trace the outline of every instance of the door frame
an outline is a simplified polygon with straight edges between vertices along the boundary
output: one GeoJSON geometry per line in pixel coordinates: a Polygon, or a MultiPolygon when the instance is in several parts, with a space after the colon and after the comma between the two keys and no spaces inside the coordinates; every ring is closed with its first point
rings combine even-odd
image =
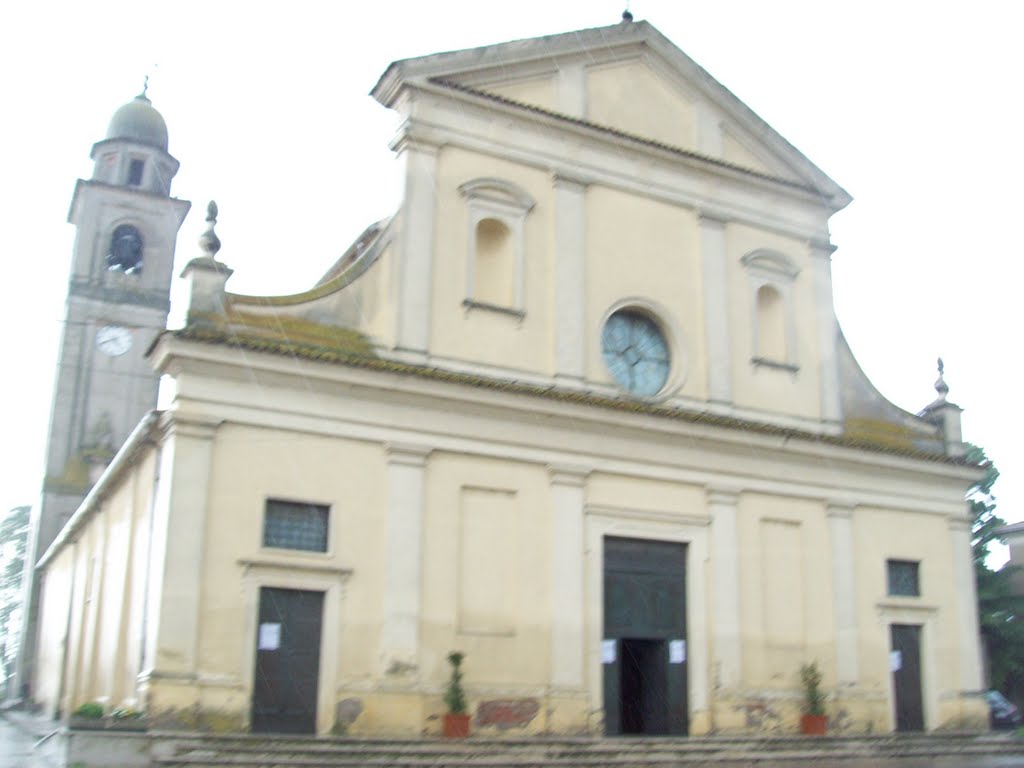
{"type": "Polygon", "coordinates": [[[922,715],[925,733],[934,730],[937,726],[936,718],[939,710],[938,691],[933,643],[935,632],[934,624],[938,611],[934,606],[906,606],[884,601],[877,606],[880,620],[879,626],[884,654],[887,700],[887,716],[889,731],[895,734],[897,725],[896,708],[896,697],[893,674],[889,666],[889,653],[891,649],[891,628],[893,624],[917,625],[921,626],[920,637],[920,660],[922,715]]]}
{"type": "Polygon", "coordinates": [[[708,556],[710,517],[684,514],[676,511],[640,510],[603,505],[587,504],[585,508],[585,579],[586,665],[585,674],[591,710],[601,713],[602,725],[594,724],[594,728],[603,731],[603,667],[601,655],[604,626],[603,602],[604,598],[604,540],[605,536],[687,544],[686,569],[687,691],[689,734],[702,734],[710,730],[709,646],[704,565],[708,556]]]}
{"type": "Polygon", "coordinates": [[[317,702],[316,735],[329,733],[334,724],[341,626],[341,607],[345,583],[351,570],[300,560],[287,564],[260,558],[238,561],[243,569],[242,580],[244,624],[241,640],[241,686],[246,695],[247,706],[244,715],[244,726],[250,727],[255,678],[260,590],[264,587],[319,592],[324,593],[321,631],[317,702]]]}

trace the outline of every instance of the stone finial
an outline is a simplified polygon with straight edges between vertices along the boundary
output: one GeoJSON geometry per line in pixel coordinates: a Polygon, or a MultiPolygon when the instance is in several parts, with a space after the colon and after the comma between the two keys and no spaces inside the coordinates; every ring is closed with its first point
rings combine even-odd
{"type": "Polygon", "coordinates": [[[217,221],[218,211],[217,203],[211,200],[207,207],[207,217],[206,215],[207,228],[202,234],[199,239],[199,245],[205,256],[211,258],[215,258],[221,247],[221,243],[215,232],[215,226],[217,221]]]}
{"type": "Polygon", "coordinates": [[[934,384],[938,397],[919,414],[922,418],[938,427],[941,432],[944,442],[946,455],[953,457],[960,457],[964,455],[965,449],[962,441],[961,408],[947,399],[949,388],[944,379],[944,362],[941,357],[937,359],[938,378],[934,384]]]}
{"type": "Polygon", "coordinates": [[[934,386],[939,396],[939,400],[945,401],[949,391],[949,387],[944,380],[944,363],[941,357],[937,358],[938,377],[934,386]]]}

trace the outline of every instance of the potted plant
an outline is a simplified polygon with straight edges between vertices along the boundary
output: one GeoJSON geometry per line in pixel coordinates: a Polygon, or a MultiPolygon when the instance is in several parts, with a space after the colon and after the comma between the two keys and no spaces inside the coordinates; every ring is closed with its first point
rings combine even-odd
{"type": "Polygon", "coordinates": [[[804,693],[803,711],[800,723],[802,735],[825,735],[827,731],[827,717],[825,713],[825,696],[821,689],[822,675],[815,661],[801,666],[800,675],[804,693]]]}
{"type": "Polygon", "coordinates": [[[442,733],[445,738],[464,738],[468,736],[470,719],[464,690],[461,683],[462,677],[461,665],[464,659],[464,654],[454,650],[448,654],[447,659],[452,668],[444,699],[447,710],[443,718],[443,724],[442,733]]]}

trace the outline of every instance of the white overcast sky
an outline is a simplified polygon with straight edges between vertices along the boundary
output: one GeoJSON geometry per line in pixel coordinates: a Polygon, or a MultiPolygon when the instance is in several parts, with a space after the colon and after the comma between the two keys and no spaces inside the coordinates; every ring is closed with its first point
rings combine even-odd
{"type": "MultiPolygon", "coordinates": [[[[207,199],[220,204],[221,258],[236,271],[228,287],[236,292],[287,293],[310,286],[368,223],[392,213],[400,200],[399,167],[387,147],[398,121],[366,94],[391,60],[618,22],[623,0],[476,2],[214,2],[35,2],[7,3],[0,15],[0,149],[0,240],[6,277],[0,316],[6,344],[0,477],[0,509],[36,501],[74,229],[65,220],[75,180],[91,176],[90,147],[103,137],[112,112],[139,92],[144,74],[151,73],[149,96],[168,122],[171,153],[182,163],[172,193],[194,203],[179,237],[176,272],[194,255],[207,199]]],[[[964,407],[964,437],[985,447],[1004,475],[996,486],[1000,514],[1012,521],[1024,518],[1022,419],[1013,403],[1021,397],[1021,241],[1016,238],[1023,204],[1022,96],[1024,3],[993,0],[954,3],[943,0],[634,0],[633,13],[652,23],[854,196],[854,203],[832,219],[837,316],[860,363],[880,391],[899,406],[915,412],[934,398],[935,358],[943,355],[951,399],[964,407]]]]}

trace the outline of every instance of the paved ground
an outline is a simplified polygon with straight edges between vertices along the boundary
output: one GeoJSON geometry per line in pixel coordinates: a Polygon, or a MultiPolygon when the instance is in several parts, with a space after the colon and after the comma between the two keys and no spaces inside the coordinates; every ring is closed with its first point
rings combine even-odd
{"type": "Polygon", "coordinates": [[[36,739],[28,734],[5,718],[0,715],[0,768],[52,768],[49,764],[37,757],[33,757],[32,749],[36,739]]]}

